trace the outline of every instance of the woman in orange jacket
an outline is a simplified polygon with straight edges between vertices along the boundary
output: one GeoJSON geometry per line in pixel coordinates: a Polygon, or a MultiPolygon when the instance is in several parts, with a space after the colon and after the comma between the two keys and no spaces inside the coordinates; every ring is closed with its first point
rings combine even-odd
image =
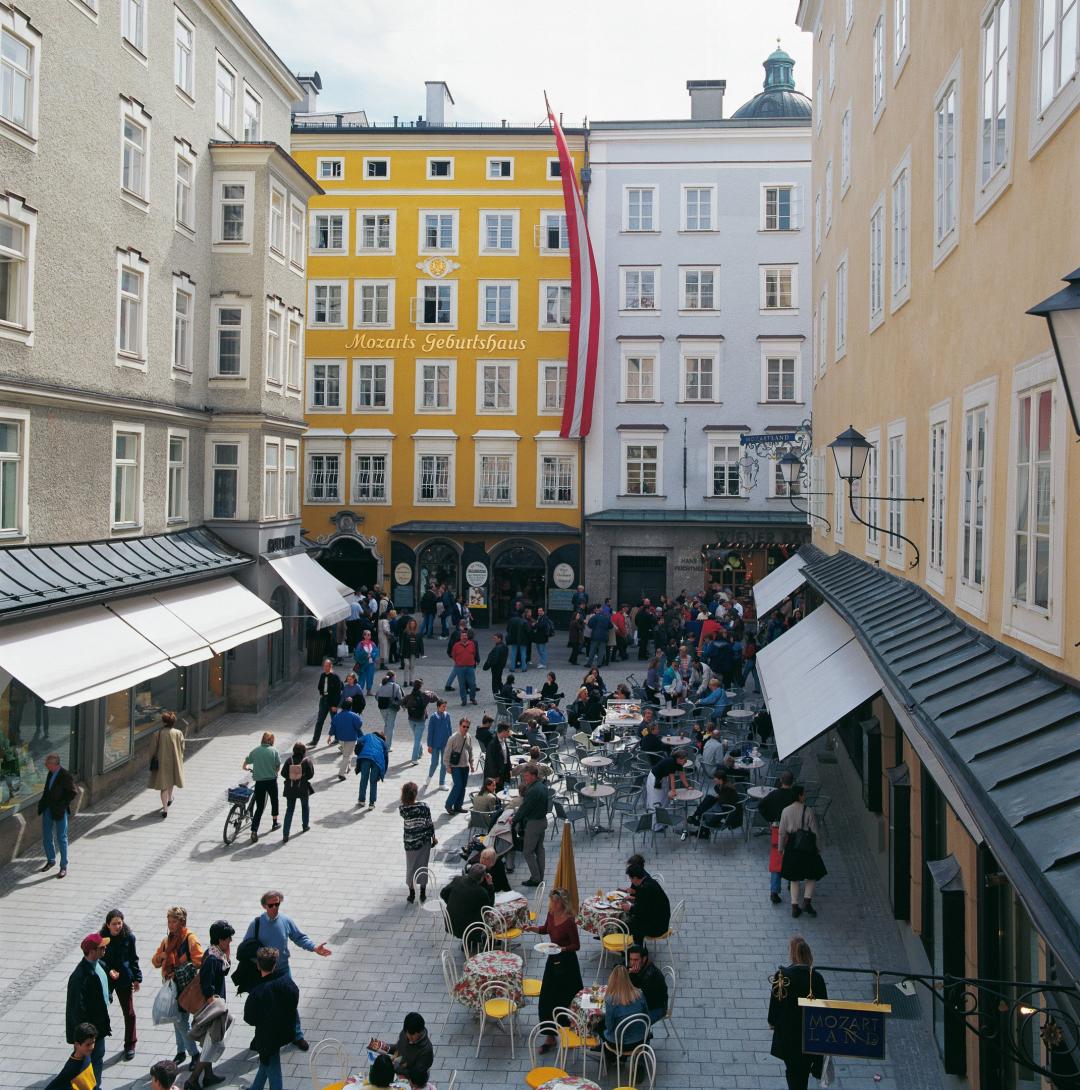
{"type": "MultiPolygon", "coordinates": [[[[203,949],[198,939],[187,927],[187,913],[185,907],[175,906],[167,911],[167,933],[152,957],[152,964],[161,970],[163,982],[175,981],[178,995],[188,981],[181,979],[191,970],[181,969],[188,964],[197,970],[203,960],[203,949]],[[181,980],[174,980],[179,969],[181,980]]],[[[199,1058],[199,1051],[189,1036],[190,1014],[180,1009],[174,1027],[177,1052],[174,1061],[180,1066],[190,1052],[193,1067],[199,1058]]]]}

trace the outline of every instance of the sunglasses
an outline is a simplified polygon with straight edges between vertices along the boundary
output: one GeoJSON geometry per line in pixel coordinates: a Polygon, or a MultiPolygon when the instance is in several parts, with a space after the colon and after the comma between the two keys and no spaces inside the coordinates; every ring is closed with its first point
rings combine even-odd
{"type": "Polygon", "coordinates": [[[264,906],[268,909],[275,908],[279,908],[281,904],[280,900],[275,902],[269,902],[264,906]]]}

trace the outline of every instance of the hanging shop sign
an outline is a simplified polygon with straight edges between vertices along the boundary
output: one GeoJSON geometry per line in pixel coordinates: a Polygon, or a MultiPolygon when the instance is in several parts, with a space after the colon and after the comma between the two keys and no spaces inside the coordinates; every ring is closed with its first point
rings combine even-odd
{"type": "Polygon", "coordinates": [[[885,1057],[885,1027],[886,1017],[892,1009],[890,1004],[882,1003],[806,998],[798,998],[802,1017],[802,1032],[803,1052],[813,1054],[826,1054],[879,1060],[885,1057]]]}

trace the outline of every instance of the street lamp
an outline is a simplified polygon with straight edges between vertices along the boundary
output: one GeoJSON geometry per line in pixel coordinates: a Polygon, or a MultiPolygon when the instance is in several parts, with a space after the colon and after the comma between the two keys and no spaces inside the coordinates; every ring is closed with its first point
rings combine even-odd
{"type": "Polygon", "coordinates": [[[1074,398],[1074,391],[1080,397],[1080,267],[1064,278],[1068,286],[1029,309],[1026,313],[1046,319],[1076,434],[1080,437],[1080,414],[1074,398]]]}
{"type": "MultiPolygon", "coordinates": [[[[789,450],[778,459],[786,486],[787,496],[792,507],[796,510],[812,518],[818,519],[826,525],[826,532],[831,533],[831,525],[827,519],[809,510],[798,507],[794,499],[794,490],[798,485],[803,472],[803,464],[799,457],[789,450]]],[[[798,494],[807,496],[822,495],[831,495],[831,493],[801,492],[798,494]]]]}

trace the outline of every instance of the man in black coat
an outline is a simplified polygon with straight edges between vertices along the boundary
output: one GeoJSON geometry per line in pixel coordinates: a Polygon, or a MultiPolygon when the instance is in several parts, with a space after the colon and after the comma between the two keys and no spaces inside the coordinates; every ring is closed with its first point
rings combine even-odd
{"type": "Polygon", "coordinates": [[[515,671],[527,669],[527,645],[529,641],[529,625],[521,613],[515,613],[507,622],[506,642],[509,646],[511,659],[510,668],[515,671]]]}
{"type": "Polygon", "coordinates": [[[468,867],[465,874],[457,876],[440,891],[440,896],[446,904],[453,935],[461,939],[470,924],[483,922],[482,909],[494,905],[494,891],[491,878],[483,864],[477,863],[468,867]]]}
{"type": "Polygon", "coordinates": [[[68,863],[68,828],[71,802],[78,796],[78,789],[70,772],[62,767],[60,756],[53,752],[45,757],[45,766],[47,771],[44,789],[37,805],[37,811],[42,820],[42,836],[46,862],[40,869],[44,873],[56,863],[56,849],[54,841],[59,848],[60,860],[59,878],[66,878],[68,863]]]}
{"type": "Polygon", "coordinates": [[[648,598],[644,600],[635,617],[635,626],[638,638],[638,660],[644,660],[648,658],[648,646],[656,625],[656,620],[648,598]]]}
{"type": "Polygon", "coordinates": [[[493,644],[483,665],[483,669],[491,671],[492,695],[497,696],[502,686],[503,672],[507,663],[508,649],[500,633],[493,633],[493,644]]]}
{"type": "Polygon", "coordinates": [[[660,883],[645,871],[644,865],[634,863],[628,866],[625,872],[630,879],[634,898],[627,922],[635,943],[644,946],[648,936],[657,937],[665,934],[669,928],[671,912],[669,898],[660,883]]]}
{"type": "Polygon", "coordinates": [[[322,672],[319,676],[317,687],[319,695],[319,706],[312,739],[309,743],[309,749],[317,746],[321,735],[323,724],[328,715],[336,712],[340,706],[343,682],[333,669],[333,659],[325,658],[322,664],[322,672]]]}
{"type": "Polygon", "coordinates": [[[486,750],[484,772],[485,778],[496,780],[500,791],[509,782],[511,767],[508,741],[511,731],[510,724],[503,722],[498,725],[495,739],[491,742],[486,750]]]}
{"type": "Polygon", "coordinates": [[[258,950],[256,961],[261,979],[251,990],[245,1002],[244,1021],[256,1028],[250,1047],[259,1054],[260,1065],[254,1081],[262,1086],[268,1078],[271,1086],[282,1086],[279,1048],[294,1041],[296,1034],[299,991],[286,967],[277,968],[279,950],[264,947],[258,950]]]}
{"type": "Polygon", "coordinates": [[[794,801],[795,797],[793,789],[794,779],[793,773],[785,769],[779,776],[779,786],[769,793],[759,804],[758,811],[761,816],[771,823],[778,823],[784,809],[794,801]]]}
{"type": "Polygon", "coordinates": [[[640,946],[634,944],[627,948],[627,960],[631,983],[642,992],[647,1004],[651,1021],[655,1023],[666,1016],[669,996],[667,982],[662,972],[650,960],[646,951],[640,946]]]}
{"type": "Polygon", "coordinates": [[[81,1024],[88,1023],[95,1027],[98,1035],[90,1057],[93,1070],[100,1085],[106,1037],[111,1034],[111,1024],[108,1009],[109,998],[108,977],[100,961],[106,951],[109,940],[98,933],[90,933],[80,943],[83,958],[68,978],[66,1006],[66,1040],[73,1046],[76,1042],[76,1031],[81,1024]]]}

